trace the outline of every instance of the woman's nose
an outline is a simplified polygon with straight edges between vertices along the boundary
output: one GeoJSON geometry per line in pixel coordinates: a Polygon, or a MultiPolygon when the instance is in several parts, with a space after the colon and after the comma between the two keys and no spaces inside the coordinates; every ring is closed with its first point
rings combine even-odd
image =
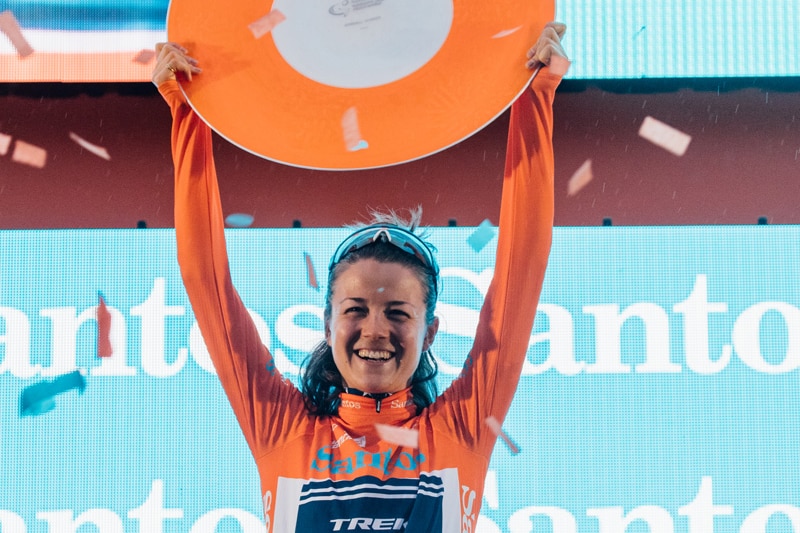
{"type": "Polygon", "coordinates": [[[384,338],[388,336],[388,324],[386,319],[379,313],[370,313],[363,322],[362,327],[362,335],[368,337],[384,338]]]}

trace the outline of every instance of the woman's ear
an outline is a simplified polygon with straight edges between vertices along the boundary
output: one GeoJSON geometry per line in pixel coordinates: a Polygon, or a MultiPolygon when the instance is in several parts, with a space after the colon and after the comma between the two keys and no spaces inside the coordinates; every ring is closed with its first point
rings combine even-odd
{"type": "Polygon", "coordinates": [[[422,352],[428,350],[432,344],[438,331],[439,325],[439,317],[434,317],[433,321],[428,325],[423,344],[422,352]]]}
{"type": "Polygon", "coordinates": [[[324,324],[324,328],[325,340],[328,346],[331,346],[331,334],[329,320],[325,320],[324,324]]]}

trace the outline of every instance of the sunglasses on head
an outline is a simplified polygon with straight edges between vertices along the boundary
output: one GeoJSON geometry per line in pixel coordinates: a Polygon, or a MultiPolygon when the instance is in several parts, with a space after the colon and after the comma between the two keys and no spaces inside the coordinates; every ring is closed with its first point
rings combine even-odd
{"type": "Polygon", "coordinates": [[[376,242],[383,242],[391,244],[399,249],[416,257],[433,274],[434,282],[434,294],[438,289],[438,281],[439,269],[435,258],[429,246],[412,232],[401,227],[387,224],[375,224],[357,230],[350,235],[338,246],[331,259],[329,266],[329,272],[348,254],[376,242]]]}

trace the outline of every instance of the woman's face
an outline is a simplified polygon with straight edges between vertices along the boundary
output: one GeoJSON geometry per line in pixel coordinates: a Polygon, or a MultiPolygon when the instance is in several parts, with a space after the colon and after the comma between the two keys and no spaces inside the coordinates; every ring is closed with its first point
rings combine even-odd
{"type": "Polygon", "coordinates": [[[438,329],[438,318],[430,325],[425,323],[426,309],[423,284],[410,268],[396,263],[384,263],[369,259],[362,259],[346,267],[337,277],[331,296],[331,316],[325,327],[327,344],[331,346],[335,363],[345,382],[345,386],[371,393],[392,393],[408,387],[420,361],[421,352],[428,349],[438,329]]]}

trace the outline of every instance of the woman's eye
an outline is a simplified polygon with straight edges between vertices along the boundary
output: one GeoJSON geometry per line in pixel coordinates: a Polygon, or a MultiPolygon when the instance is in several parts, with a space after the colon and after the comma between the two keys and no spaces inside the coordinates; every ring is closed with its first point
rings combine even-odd
{"type": "Polygon", "coordinates": [[[360,307],[354,306],[355,307],[350,307],[345,309],[345,314],[358,313],[363,313],[364,309],[360,307]]]}
{"type": "Polygon", "coordinates": [[[390,310],[388,313],[390,317],[399,318],[408,318],[409,314],[407,312],[400,310],[390,310]]]}

